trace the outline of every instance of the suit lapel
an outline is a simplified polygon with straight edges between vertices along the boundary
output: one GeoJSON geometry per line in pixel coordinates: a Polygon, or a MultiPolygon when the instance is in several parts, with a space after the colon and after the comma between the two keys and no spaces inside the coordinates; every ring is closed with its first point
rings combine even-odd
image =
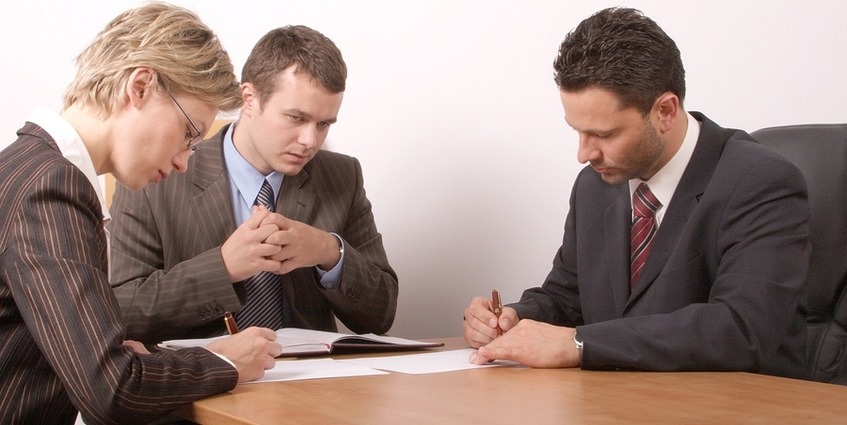
{"type": "Polygon", "coordinates": [[[616,313],[616,317],[621,317],[630,294],[629,285],[629,242],[630,238],[629,229],[631,218],[631,213],[627,185],[618,185],[614,187],[616,194],[615,200],[604,212],[604,241],[608,283],[612,293],[616,313]],[[619,242],[623,243],[622,247],[619,242]]]}
{"type": "MultiPolygon", "coordinates": [[[[191,214],[201,230],[200,234],[205,234],[210,242],[226,240],[236,228],[230,195],[228,180],[225,174],[223,161],[222,142],[223,136],[231,124],[227,124],[217,134],[203,143],[209,145],[197,150],[193,157],[188,169],[190,185],[188,189],[191,194],[191,214]]],[[[212,246],[219,244],[214,242],[212,246]]]]}
{"type": "MultiPolygon", "coordinates": [[[[223,137],[231,124],[227,124],[219,132],[204,143],[209,145],[197,150],[191,160],[188,171],[191,184],[191,213],[202,231],[212,241],[226,240],[236,228],[230,195],[229,182],[224,169],[222,144],[223,137]]],[[[304,222],[308,222],[316,204],[316,195],[308,187],[310,163],[301,172],[294,176],[286,176],[283,180],[283,185],[277,200],[276,210],[288,218],[304,222]]]]}
{"type": "Polygon", "coordinates": [[[700,198],[707,187],[717,165],[728,135],[721,133],[721,128],[701,114],[691,112],[701,124],[700,134],[698,138],[696,147],[675,191],[652,245],[650,253],[641,275],[639,282],[633,290],[629,301],[632,302],[652,284],[664,268],[690,216],[697,206],[700,198]]]}
{"type": "Polygon", "coordinates": [[[309,222],[316,203],[316,194],[306,187],[310,177],[309,170],[310,168],[308,164],[301,172],[294,176],[284,176],[281,192],[278,198],[276,207],[278,212],[288,218],[303,222],[309,222]]]}

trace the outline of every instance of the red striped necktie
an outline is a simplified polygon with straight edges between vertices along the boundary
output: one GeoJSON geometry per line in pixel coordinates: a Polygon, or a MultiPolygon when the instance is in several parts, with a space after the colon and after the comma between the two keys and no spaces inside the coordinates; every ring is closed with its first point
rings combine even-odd
{"type": "Polygon", "coordinates": [[[641,183],[632,195],[633,215],[633,220],[631,230],[630,287],[635,287],[649,253],[652,241],[658,229],[655,218],[655,213],[662,205],[650,190],[646,183],[641,183]]]}

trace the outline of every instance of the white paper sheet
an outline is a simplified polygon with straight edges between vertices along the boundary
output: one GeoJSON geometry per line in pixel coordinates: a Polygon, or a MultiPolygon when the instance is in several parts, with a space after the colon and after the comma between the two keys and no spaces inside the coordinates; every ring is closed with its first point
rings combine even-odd
{"type": "Polygon", "coordinates": [[[509,366],[520,366],[517,362],[505,361],[496,361],[483,365],[476,365],[469,362],[468,357],[476,349],[469,348],[456,350],[441,351],[429,353],[347,359],[337,360],[343,362],[363,366],[375,369],[392,371],[410,374],[426,374],[479,368],[509,366]]]}
{"type": "Polygon", "coordinates": [[[331,359],[307,359],[305,360],[277,361],[275,367],[266,371],[264,377],[258,380],[252,381],[244,384],[256,383],[301,380],[355,376],[378,375],[389,373],[364,366],[351,363],[346,363],[331,359]]]}

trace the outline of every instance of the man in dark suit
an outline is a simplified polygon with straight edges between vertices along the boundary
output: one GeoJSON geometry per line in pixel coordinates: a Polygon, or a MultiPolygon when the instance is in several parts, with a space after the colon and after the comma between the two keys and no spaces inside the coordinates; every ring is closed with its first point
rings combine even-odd
{"type": "Polygon", "coordinates": [[[269,31],[254,47],[243,68],[241,89],[243,102],[240,118],[197,148],[187,173],[134,193],[118,187],[113,200],[111,225],[113,273],[112,283],[131,337],[149,344],[172,338],[208,337],[226,332],[221,318],[227,311],[234,312],[238,326],[259,325],[275,328],[287,326],[336,331],[336,318],[357,333],[385,333],[393,325],[398,289],[397,278],[388,261],[364,188],[361,166],[355,158],[321,149],[331,125],[336,121],[345,88],[346,68],[340,52],[333,42],[319,32],[303,26],[290,26],[269,31]],[[253,204],[266,182],[270,187],[272,213],[253,204]],[[260,288],[258,276],[272,274],[260,288]]]}
{"type": "Polygon", "coordinates": [[[563,40],[554,67],[567,122],[579,135],[578,161],[591,165],[582,170],[573,186],[562,246],[554,258],[552,270],[541,287],[526,290],[519,302],[505,307],[498,321],[487,298],[476,297],[465,310],[464,337],[477,351],[470,360],[479,364],[494,359],[510,359],[535,367],[580,367],[589,369],[694,370],[736,370],[804,377],[804,326],[798,303],[809,256],[807,195],[803,176],[794,166],[741,131],[721,128],[702,114],[684,111],[684,72],[677,45],[651,20],[633,9],[606,9],[585,20],[563,40]]]}
{"type": "Polygon", "coordinates": [[[77,58],[77,75],[67,90],[61,114],[39,108],[18,132],[18,139],[0,153],[0,298],[0,424],[73,424],[78,410],[87,424],[147,423],[184,404],[232,389],[237,383],[262,377],[265,369],[273,366],[281,348],[272,329],[252,328],[200,348],[150,354],[137,342],[127,341],[119,307],[108,282],[107,237],[103,222],[110,217],[97,176],[111,172],[121,183],[136,190],[172,171],[183,172],[200,128],[208,128],[219,109],[232,110],[239,105],[238,86],[231,63],[213,32],[188,10],[160,3],[154,3],[124,12],[114,19],[77,58]],[[137,131],[155,126],[156,132],[137,131]]]}

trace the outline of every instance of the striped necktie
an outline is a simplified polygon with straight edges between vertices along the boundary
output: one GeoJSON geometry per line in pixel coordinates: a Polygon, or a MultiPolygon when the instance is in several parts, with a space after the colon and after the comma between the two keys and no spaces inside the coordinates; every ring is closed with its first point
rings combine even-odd
{"type": "MultiPolygon", "coordinates": [[[[258,326],[265,327],[275,330],[282,327],[283,309],[282,291],[280,277],[274,273],[262,271],[250,278],[244,283],[247,294],[247,301],[242,309],[235,315],[240,327],[258,326]]],[[[262,205],[268,208],[272,213],[275,209],[274,202],[274,192],[269,182],[265,180],[253,205],[262,205]]]]}
{"type": "Polygon", "coordinates": [[[631,228],[631,236],[630,281],[631,287],[635,287],[645,263],[650,250],[652,241],[658,229],[655,218],[655,213],[662,205],[653,194],[645,183],[641,183],[634,192],[632,197],[633,213],[633,220],[631,228]]]}

